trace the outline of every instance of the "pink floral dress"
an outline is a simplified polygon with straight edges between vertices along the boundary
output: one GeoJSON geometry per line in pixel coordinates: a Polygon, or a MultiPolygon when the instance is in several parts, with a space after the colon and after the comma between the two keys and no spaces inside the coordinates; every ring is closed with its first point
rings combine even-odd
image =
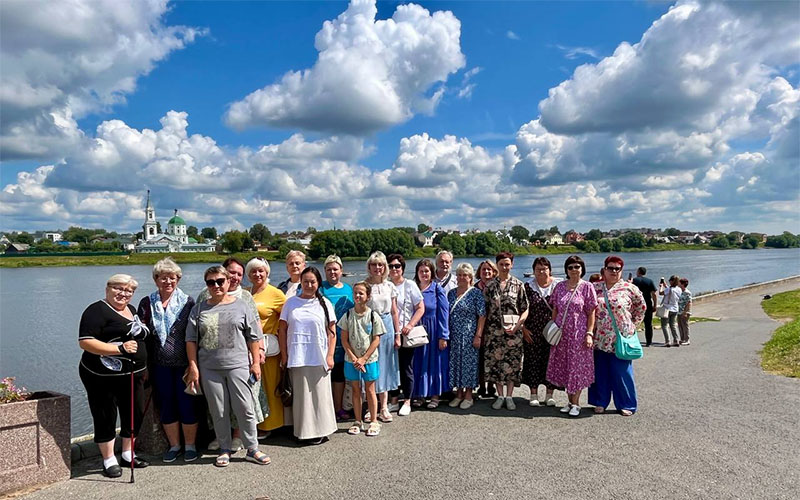
{"type": "Polygon", "coordinates": [[[556,322],[562,329],[562,338],[558,344],[551,347],[550,356],[547,372],[547,380],[559,387],[565,387],[567,394],[573,394],[591,385],[594,381],[594,369],[592,349],[586,347],[585,343],[587,330],[588,316],[598,305],[597,298],[594,287],[589,282],[581,280],[576,288],[574,298],[570,301],[570,296],[574,293],[568,289],[568,281],[563,281],[557,284],[550,298],[550,303],[557,310],[556,322]],[[564,316],[565,307],[567,312],[564,316]]]}
{"type": "MultiPolygon", "coordinates": [[[[645,302],[641,292],[633,283],[621,280],[611,287],[607,292],[618,328],[625,337],[635,334],[636,325],[643,320],[646,308],[645,302]]],[[[615,353],[616,333],[606,305],[603,290],[604,281],[594,283],[595,290],[598,300],[598,306],[596,314],[596,331],[594,339],[594,348],[609,353],[615,353]]]]}

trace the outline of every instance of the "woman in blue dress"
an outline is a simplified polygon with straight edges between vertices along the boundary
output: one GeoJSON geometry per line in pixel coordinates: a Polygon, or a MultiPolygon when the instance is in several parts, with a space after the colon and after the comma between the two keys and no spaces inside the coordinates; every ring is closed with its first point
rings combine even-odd
{"type": "Polygon", "coordinates": [[[425,310],[421,323],[428,334],[429,343],[416,348],[414,355],[414,371],[415,377],[413,395],[417,400],[424,398],[431,398],[427,406],[430,410],[438,407],[440,395],[444,392],[451,390],[449,379],[449,352],[448,348],[449,332],[449,305],[443,288],[437,283],[433,281],[435,270],[433,263],[428,259],[423,259],[416,264],[415,275],[415,280],[422,292],[425,310]]]}
{"type": "Polygon", "coordinates": [[[449,406],[467,409],[474,405],[472,393],[474,387],[478,385],[478,368],[479,352],[485,319],[485,302],[483,294],[480,290],[472,286],[474,278],[474,271],[470,263],[461,263],[456,270],[456,279],[457,287],[448,293],[450,338],[450,346],[449,369],[450,385],[456,388],[457,396],[450,402],[449,406]]]}

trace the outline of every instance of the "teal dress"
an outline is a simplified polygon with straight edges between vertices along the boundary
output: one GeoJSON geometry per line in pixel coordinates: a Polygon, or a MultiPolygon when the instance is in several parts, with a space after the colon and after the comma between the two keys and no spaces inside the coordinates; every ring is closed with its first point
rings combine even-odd
{"type": "Polygon", "coordinates": [[[345,358],[345,353],[341,341],[341,330],[338,324],[338,320],[345,316],[346,313],[354,306],[353,293],[352,287],[346,283],[342,283],[342,287],[338,288],[331,286],[327,281],[323,281],[321,291],[324,297],[328,299],[333,304],[336,316],[337,325],[336,330],[336,344],[334,354],[334,363],[344,362],[345,358]]]}

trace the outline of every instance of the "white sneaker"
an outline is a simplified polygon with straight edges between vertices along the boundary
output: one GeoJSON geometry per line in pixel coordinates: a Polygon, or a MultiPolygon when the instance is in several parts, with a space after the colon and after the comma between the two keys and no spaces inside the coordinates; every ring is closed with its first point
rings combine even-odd
{"type": "Polygon", "coordinates": [[[561,414],[562,413],[566,413],[570,412],[572,404],[568,403],[560,409],[561,414]]]}
{"type": "Polygon", "coordinates": [[[541,404],[539,400],[535,397],[531,398],[533,399],[530,399],[529,404],[532,407],[537,407],[541,406],[541,404]]]}
{"type": "Polygon", "coordinates": [[[568,413],[570,417],[575,417],[579,416],[581,409],[582,408],[578,405],[572,405],[572,406],[568,413]]]}
{"type": "Polygon", "coordinates": [[[506,397],[505,400],[507,409],[512,411],[516,409],[516,406],[514,402],[512,397],[506,397]]]}
{"type": "Polygon", "coordinates": [[[550,407],[554,407],[556,404],[554,399],[552,398],[548,398],[546,401],[546,406],[550,407]]]}
{"type": "Polygon", "coordinates": [[[217,439],[215,439],[209,443],[207,447],[208,451],[216,451],[220,449],[220,447],[219,443],[217,439]]]}
{"type": "Polygon", "coordinates": [[[463,400],[460,398],[456,397],[449,402],[448,406],[452,408],[458,407],[463,400]]]}
{"type": "Polygon", "coordinates": [[[493,403],[492,406],[493,409],[497,410],[501,409],[505,400],[505,398],[501,396],[498,396],[493,403]]]}
{"type": "Polygon", "coordinates": [[[231,447],[231,451],[232,453],[236,453],[241,450],[243,449],[243,444],[240,438],[233,438],[232,440],[231,447]]]}
{"type": "Polygon", "coordinates": [[[402,405],[398,411],[398,415],[401,416],[407,416],[410,414],[411,410],[411,406],[410,402],[407,401],[402,405]]]}
{"type": "Polygon", "coordinates": [[[398,403],[389,403],[387,406],[389,412],[396,412],[399,410],[400,406],[398,403]]]}

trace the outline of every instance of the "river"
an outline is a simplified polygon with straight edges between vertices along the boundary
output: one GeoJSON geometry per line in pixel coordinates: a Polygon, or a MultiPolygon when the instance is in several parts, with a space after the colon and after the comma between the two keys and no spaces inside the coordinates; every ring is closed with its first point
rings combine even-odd
{"type": "MultiPolygon", "coordinates": [[[[12,269],[0,267],[0,377],[15,376],[18,384],[33,390],[52,390],[72,396],[72,436],[78,436],[91,432],[92,427],[84,390],[78,376],[77,366],[81,353],[77,343],[77,330],[81,314],[87,305],[103,297],[105,281],[113,273],[129,273],[139,281],[140,287],[132,301],[135,307],[142,297],[155,289],[151,276],[151,266],[40,267],[12,269]]],[[[696,295],[800,274],[800,249],[760,249],[754,250],[645,252],[619,254],[625,261],[625,277],[639,266],[647,266],[649,278],[657,282],[660,277],[675,274],[690,278],[690,288],[696,295]]],[[[183,268],[182,290],[195,296],[203,287],[202,274],[209,264],[185,264],[183,268]]],[[[346,281],[353,283],[366,277],[365,261],[345,262],[346,281]]],[[[525,272],[530,272],[534,256],[521,256],[516,259],[513,274],[521,278],[525,272]]],[[[589,273],[599,271],[606,254],[583,254],[589,273]]],[[[276,284],[287,277],[285,266],[279,262],[272,264],[271,282],[276,284]]],[[[549,256],[555,275],[564,276],[563,265],[566,255],[549,256]]],[[[456,259],[454,266],[465,261],[475,266],[483,259],[456,259]]],[[[416,260],[408,261],[406,276],[411,278],[416,260]]]]}

